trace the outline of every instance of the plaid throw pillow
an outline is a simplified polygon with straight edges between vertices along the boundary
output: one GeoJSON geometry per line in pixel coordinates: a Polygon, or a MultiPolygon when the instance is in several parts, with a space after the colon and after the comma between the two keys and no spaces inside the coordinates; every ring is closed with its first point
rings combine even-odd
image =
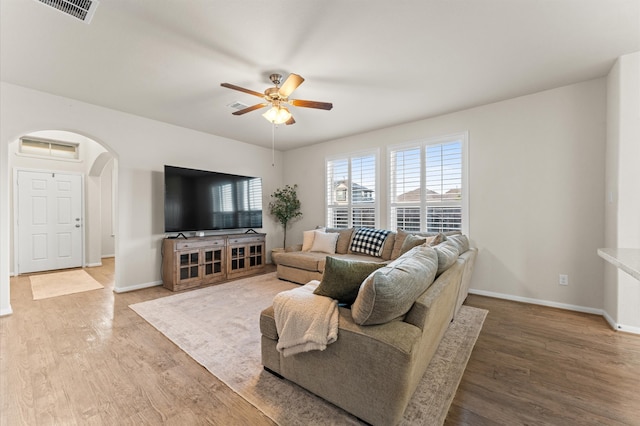
{"type": "Polygon", "coordinates": [[[350,248],[351,251],[379,257],[381,255],[384,243],[388,235],[392,231],[378,229],[364,228],[357,228],[354,232],[350,248]]]}

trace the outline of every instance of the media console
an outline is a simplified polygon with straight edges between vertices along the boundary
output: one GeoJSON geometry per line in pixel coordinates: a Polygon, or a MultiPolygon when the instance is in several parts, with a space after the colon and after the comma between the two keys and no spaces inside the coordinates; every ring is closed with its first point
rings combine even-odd
{"type": "Polygon", "coordinates": [[[264,272],[265,266],[265,234],[259,233],[249,234],[232,234],[197,237],[187,239],[165,238],[163,242],[163,259],[162,264],[163,286],[173,291],[177,291],[204,285],[216,283],[235,278],[264,272]]]}

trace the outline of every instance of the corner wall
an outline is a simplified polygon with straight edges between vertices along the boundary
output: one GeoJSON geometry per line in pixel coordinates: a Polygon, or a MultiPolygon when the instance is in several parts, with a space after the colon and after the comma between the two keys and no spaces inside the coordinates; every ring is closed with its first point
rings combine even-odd
{"type": "MultiPolygon", "coordinates": [[[[469,131],[470,239],[480,249],[471,287],[480,293],[529,301],[544,301],[551,305],[600,313],[602,308],[604,267],[596,252],[604,241],[604,164],[606,129],[606,83],[604,79],[596,79],[459,112],[285,152],[285,182],[298,185],[304,216],[290,231],[292,243],[301,243],[302,231],[325,223],[324,159],[328,156],[379,147],[381,164],[387,165],[387,146],[413,140],[469,131]],[[558,285],[558,274],[569,274],[569,286],[558,285]]],[[[387,185],[386,166],[380,172],[381,227],[388,227],[386,216],[387,185]]]]}
{"type": "MultiPolygon", "coordinates": [[[[611,248],[640,248],[640,170],[639,166],[640,158],[640,52],[619,57],[607,78],[607,127],[605,215],[606,219],[605,246],[611,248]]],[[[604,309],[613,325],[618,329],[640,333],[640,282],[628,274],[605,262],[604,309]]]]}

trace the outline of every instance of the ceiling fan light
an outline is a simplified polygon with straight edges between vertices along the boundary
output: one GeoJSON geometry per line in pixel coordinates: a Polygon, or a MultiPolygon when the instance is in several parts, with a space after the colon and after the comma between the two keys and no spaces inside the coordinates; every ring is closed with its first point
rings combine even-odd
{"type": "Polygon", "coordinates": [[[291,114],[286,107],[278,107],[274,106],[262,115],[266,120],[274,124],[282,124],[286,122],[291,118],[291,114]]]}

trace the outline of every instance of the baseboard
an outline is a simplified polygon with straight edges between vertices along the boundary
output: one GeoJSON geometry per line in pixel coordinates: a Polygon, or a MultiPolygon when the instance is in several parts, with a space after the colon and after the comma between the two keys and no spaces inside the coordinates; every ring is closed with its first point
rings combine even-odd
{"type": "Polygon", "coordinates": [[[568,304],[531,298],[517,296],[506,294],[474,289],[470,289],[468,293],[484,296],[520,302],[533,304],[556,308],[591,314],[603,315],[603,310],[599,309],[568,304]]]}
{"type": "Polygon", "coordinates": [[[97,267],[102,266],[102,263],[100,262],[96,262],[98,263],[91,263],[85,264],[85,267],[97,267]]]}
{"type": "Polygon", "coordinates": [[[616,323],[610,315],[605,310],[568,304],[518,296],[475,289],[470,289],[468,293],[478,295],[514,301],[533,304],[550,307],[585,313],[593,314],[602,316],[612,329],[634,334],[640,334],[640,328],[616,323]]]}
{"type": "Polygon", "coordinates": [[[8,308],[0,309],[0,317],[7,316],[13,314],[13,312],[11,306],[6,307],[8,308]]]}
{"type": "Polygon", "coordinates": [[[119,288],[115,287],[113,291],[116,293],[124,293],[143,289],[158,286],[163,284],[162,280],[158,281],[129,286],[125,288],[119,288]]]}
{"type": "Polygon", "coordinates": [[[107,258],[111,258],[115,257],[115,254],[111,254],[107,255],[102,255],[101,257],[102,259],[107,258]]]}

